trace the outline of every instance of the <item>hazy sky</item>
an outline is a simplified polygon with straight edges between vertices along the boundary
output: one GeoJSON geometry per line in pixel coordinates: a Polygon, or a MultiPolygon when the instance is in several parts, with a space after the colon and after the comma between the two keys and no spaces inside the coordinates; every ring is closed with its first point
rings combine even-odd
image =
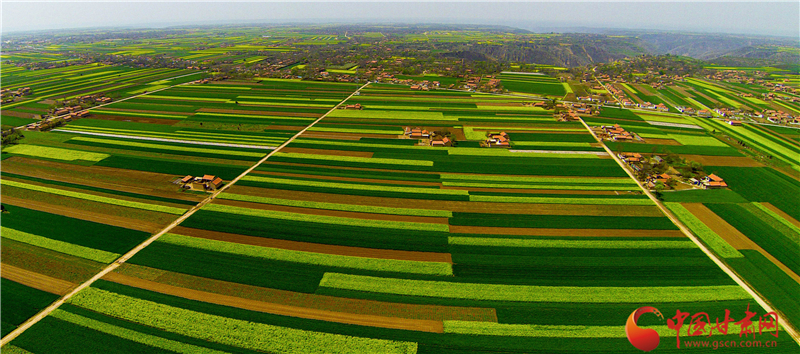
{"type": "Polygon", "coordinates": [[[123,2],[68,2],[64,1],[48,2],[19,1],[15,2],[2,0],[0,4],[2,11],[2,32],[53,29],[118,26],[161,27],[175,25],[245,22],[284,22],[288,21],[345,22],[461,23],[506,25],[533,30],[555,30],[574,27],[650,29],[732,33],[741,33],[797,37],[800,26],[800,3],[796,1],[772,2],[607,2],[601,1],[579,2],[556,1],[478,2],[316,2],[123,2]]]}

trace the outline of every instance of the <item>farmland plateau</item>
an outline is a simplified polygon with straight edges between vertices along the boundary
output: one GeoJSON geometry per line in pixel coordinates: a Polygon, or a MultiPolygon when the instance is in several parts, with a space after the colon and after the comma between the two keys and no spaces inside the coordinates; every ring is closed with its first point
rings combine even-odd
{"type": "MultiPolygon", "coordinates": [[[[643,316],[637,325],[661,336],[660,352],[681,352],[691,340],[738,341],[749,336],[772,344],[746,352],[797,353],[800,314],[800,131],[793,123],[800,114],[797,73],[781,68],[757,70],[760,82],[733,82],[725,75],[748,75],[741,68],[713,67],[711,75],[689,75],[663,83],[618,80],[604,71],[513,63],[490,74],[392,71],[390,65],[414,60],[397,52],[378,61],[339,60],[317,68],[313,59],[299,60],[295,55],[342,44],[372,48],[397,42],[467,43],[515,41],[517,35],[469,30],[410,32],[305,30],[244,28],[220,38],[205,28],[189,35],[139,40],[79,40],[2,53],[2,88],[16,93],[2,104],[3,145],[0,165],[2,194],[2,351],[10,353],[611,353],[639,353],[626,334],[626,321],[637,308],[655,307],[664,317],[643,316]],[[175,67],[113,62],[127,58],[174,58],[175,67]],[[109,60],[73,56],[80,50],[109,60]]],[[[707,348],[696,352],[745,352],[740,348],[707,348]]]]}

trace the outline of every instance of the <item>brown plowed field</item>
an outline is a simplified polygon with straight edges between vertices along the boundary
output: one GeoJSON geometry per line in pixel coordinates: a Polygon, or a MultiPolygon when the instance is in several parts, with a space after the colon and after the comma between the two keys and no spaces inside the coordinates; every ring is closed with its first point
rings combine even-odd
{"type": "Polygon", "coordinates": [[[694,155],[679,155],[682,157],[689,160],[694,161],[706,166],[721,166],[744,167],[763,167],[764,165],[748,157],[732,156],[716,156],[694,155]]]}
{"type": "Polygon", "coordinates": [[[272,314],[301,318],[374,327],[430,332],[435,333],[443,333],[443,323],[439,321],[411,319],[341,312],[285,305],[265,302],[185,288],[164,284],[132,277],[113,272],[106,275],[103,279],[121,284],[192,300],[272,314]]]}
{"type": "Polygon", "coordinates": [[[672,237],[681,238],[685,237],[681,231],[677,230],[642,230],[620,229],[558,229],[536,228],[515,228],[493,227],[463,226],[450,226],[450,233],[457,233],[480,234],[505,235],[547,236],[573,236],[596,237],[672,237]]]}
{"type": "Polygon", "coordinates": [[[679,142],[673,139],[666,139],[648,138],[644,138],[645,142],[645,143],[650,144],[663,145],[678,146],[682,145],[679,142]]]}
{"type": "Polygon", "coordinates": [[[2,278],[14,281],[23,285],[57,295],[64,295],[76,286],[77,284],[44,275],[3,263],[0,267],[2,270],[1,274],[2,278]]]}
{"type": "Polygon", "coordinates": [[[744,249],[755,250],[760,253],[797,282],[800,283],[800,275],[797,274],[769,253],[736,229],[701,203],[681,203],[683,206],[732,246],[737,249],[743,250],[744,249]]]}
{"type": "Polygon", "coordinates": [[[172,232],[178,234],[195,237],[258,246],[291,250],[328,254],[373,258],[417,261],[453,263],[450,253],[419,252],[355,247],[322,244],[274,239],[233,234],[178,226],[172,232]]]}
{"type": "Polygon", "coordinates": [[[455,201],[434,201],[414,199],[359,196],[284,190],[234,185],[228,192],[239,194],[284,199],[312,201],[321,201],[345,204],[383,206],[388,207],[445,210],[457,212],[471,212],[509,214],[549,215],[589,215],[612,216],[664,216],[656,206],[590,205],[550,204],[504,203],[455,201]]]}
{"type": "Polygon", "coordinates": [[[497,322],[496,311],[491,308],[483,308],[392,303],[371,300],[353,299],[314,294],[301,293],[223,281],[130,264],[124,264],[114,271],[124,275],[174,286],[265,302],[301,307],[350,313],[425,320],[462,320],[492,322],[497,322]]]}
{"type": "Polygon", "coordinates": [[[283,153],[298,153],[320,155],[348,156],[371,158],[374,152],[360,151],[332,150],[325,149],[301,148],[296,148],[286,147],[280,150],[283,153]]]}
{"type": "Polygon", "coordinates": [[[132,122],[153,124],[168,125],[173,125],[181,121],[177,119],[163,119],[148,117],[141,117],[125,115],[118,115],[100,114],[92,113],[89,118],[116,121],[128,121],[132,122]]]}
{"type": "Polygon", "coordinates": [[[743,234],[701,203],[680,203],[707,226],[725,240],[730,245],[737,249],[756,249],[758,246],[743,234]]]}
{"type": "Polygon", "coordinates": [[[108,214],[88,211],[83,208],[76,208],[60,205],[50,204],[46,202],[31,200],[8,196],[3,196],[3,202],[7,204],[58,215],[114,226],[151,233],[155,233],[161,229],[164,225],[147,221],[108,214]]]}
{"type": "Polygon", "coordinates": [[[36,114],[31,113],[19,112],[8,110],[3,110],[3,115],[15,117],[26,118],[31,118],[36,114]]]}
{"type": "Polygon", "coordinates": [[[34,246],[12,240],[4,239],[0,248],[0,253],[3,265],[10,265],[25,269],[43,275],[76,283],[80,283],[92,277],[104,267],[104,264],[34,246]]]}
{"type": "Polygon", "coordinates": [[[1,167],[3,172],[7,172],[34,177],[73,183],[102,188],[118,190],[163,197],[200,202],[204,198],[179,192],[179,188],[171,183],[177,176],[164,174],[97,166],[84,166],[15,156],[3,161],[1,167]]]}

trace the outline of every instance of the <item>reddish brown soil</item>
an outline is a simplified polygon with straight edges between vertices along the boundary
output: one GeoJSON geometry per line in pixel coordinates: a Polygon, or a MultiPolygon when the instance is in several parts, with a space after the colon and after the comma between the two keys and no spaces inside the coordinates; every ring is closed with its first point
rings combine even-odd
{"type": "Polygon", "coordinates": [[[664,139],[650,138],[646,138],[644,139],[646,144],[666,145],[675,146],[680,146],[681,144],[677,141],[673,139],[664,139]]]}
{"type": "Polygon", "coordinates": [[[97,166],[84,166],[15,156],[11,158],[4,160],[0,168],[4,172],[51,180],[80,184],[94,187],[131,192],[135,193],[197,202],[202,201],[202,197],[181,192],[177,186],[171,183],[177,176],[164,174],[97,166]]]}
{"type": "Polygon", "coordinates": [[[58,295],[64,295],[78,285],[64,280],[62,280],[6,264],[2,264],[2,272],[1,274],[2,278],[16,282],[35,289],[58,295]]]}
{"type": "Polygon", "coordinates": [[[362,151],[331,150],[325,149],[301,148],[295,148],[288,147],[281,149],[281,152],[288,153],[298,153],[309,154],[322,155],[345,156],[351,156],[356,157],[371,158],[373,154],[372,152],[362,151]]]}
{"type": "Polygon", "coordinates": [[[181,121],[177,119],[163,119],[148,117],[144,117],[116,115],[101,114],[91,113],[90,118],[94,119],[98,119],[116,121],[128,121],[133,122],[154,124],[167,125],[173,125],[181,121]]]}
{"type": "Polygon", "coordinates": [[[680,203],[684,207],[733,247],[737,249],[754,249],[758,246],[747,237],[743,234],[701,203],[680,203]]]}
{"type": "Polygon", "coordinates": [[[152,233],[157,232],[165,225],[143,220],[130,218],[103,213],[88,211],[83,208],[76,208],[60,205],[56,205],[40,201],[30,200],[8,196],[3,196],[3,203],[62,216],[130,229],[152,233]]]}
{"type": "Polygon", "coordinates": [[[726,156],[716,156],[694,155],[679,155],[682,157],[689,160],[694,161],[707,166],[721,166],[744,167],[763,167],[764,165],[748,157],[726,156]]]}
{"type": "Polygon", "coordinates": [[[178,234],[195,237],[230,242],[274,248],[328,254],[384,259],[453,263],[450,253],[421,252],[379,249],[320,244],[314,243],[292,241],[249,236],[190,228],[179,226],[171,231],[178,234]]]}
{"type": "Polygon", "coordinates": [[[349,313],[278,304],[190,289],[164,284],[132,277],[113,272],[106,275],[103,279],[121,284],[188,299],[249,310],[286,316],[374,327],[420,331],[438,333],[443,333],[443,325],[442,321],[423,320],[349,313]]]}
{"type": "Polygon", "coordinates": [[[450,233],[488,234],[497,235],[516,235],[539,236],[572,236],[595,237],[673,237],[680,238],[685,237],[681,231],[677,230],[641,230],[619,229],[558,229],[536,228],[515,228],[493,227],[459,226],[450,226],[450,233]]]}
{"type": "Polygon", "coordinates": [[[3,110],[2,114],[6,116],[18,117],[23,118],[31,118],[36,114],[23,112],[18,112],[11,110],[3,110]]]}
{"type": "Polygon", "coordinates": [[[101,263],[57,252],[15,241],[7,239],[3,239],[0,249],[3,267],[10,265],[31,271],[36,273],[54,278],[61,279],[74,283],[80,283],[90,278],[102,269],[105,265],[101,263]]]}
{"type": "Polygon", "coordinates": [[[800,275],[795,273],[781,262],[743,234],[701,203],[682,203],[683,206],[702,221],[707,226],[721,237],[728,243],[735,248],[741,250],[755,250],[759,252],[798,283],[800,283],[800,275]]]}

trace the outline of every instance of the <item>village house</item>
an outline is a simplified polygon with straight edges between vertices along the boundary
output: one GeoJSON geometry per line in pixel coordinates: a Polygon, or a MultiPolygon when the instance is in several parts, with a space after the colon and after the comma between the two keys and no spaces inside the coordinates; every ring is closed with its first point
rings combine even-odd
{"type": "Polygon", "coordinates": [[[499,133],[487,133],[487,138],[485,141],[486,146],[491,147],[510,147],[510,140],[506,132],[501,132],[499,133]]]}
{"type": "Polygon", "coordinates": [[[430,145],[433,146],[442,146],[442,147],[446,146],[450,146],[452,142],[447,136],[445,136],[440,139],[435,138],[430,141],[430,145]]]}
{"type": "Polygon", "coordinates": [[[214,191],[220,188],[223,184],[223,180],[219,177],[212,175],[207,175],[195,177],[188,175],[180,179],[180,183],[182,184],[182,188],[190,190],[214,191]]]}
{"type": "Polygon", "coordinates": [[[404,127],[404,135],[406,135],[410,137],[411,138],[429,138],[431,133],[427,130],[417,127],[413,128],[413,129],[409,127],[404,127]]]}
{"type": "Polygon", "coordinates": [[[711,189],[726,188],[727,185],[722,178],[714,174],[710,174],[701,180],[702,183],[706,189],[711,189]]]}

